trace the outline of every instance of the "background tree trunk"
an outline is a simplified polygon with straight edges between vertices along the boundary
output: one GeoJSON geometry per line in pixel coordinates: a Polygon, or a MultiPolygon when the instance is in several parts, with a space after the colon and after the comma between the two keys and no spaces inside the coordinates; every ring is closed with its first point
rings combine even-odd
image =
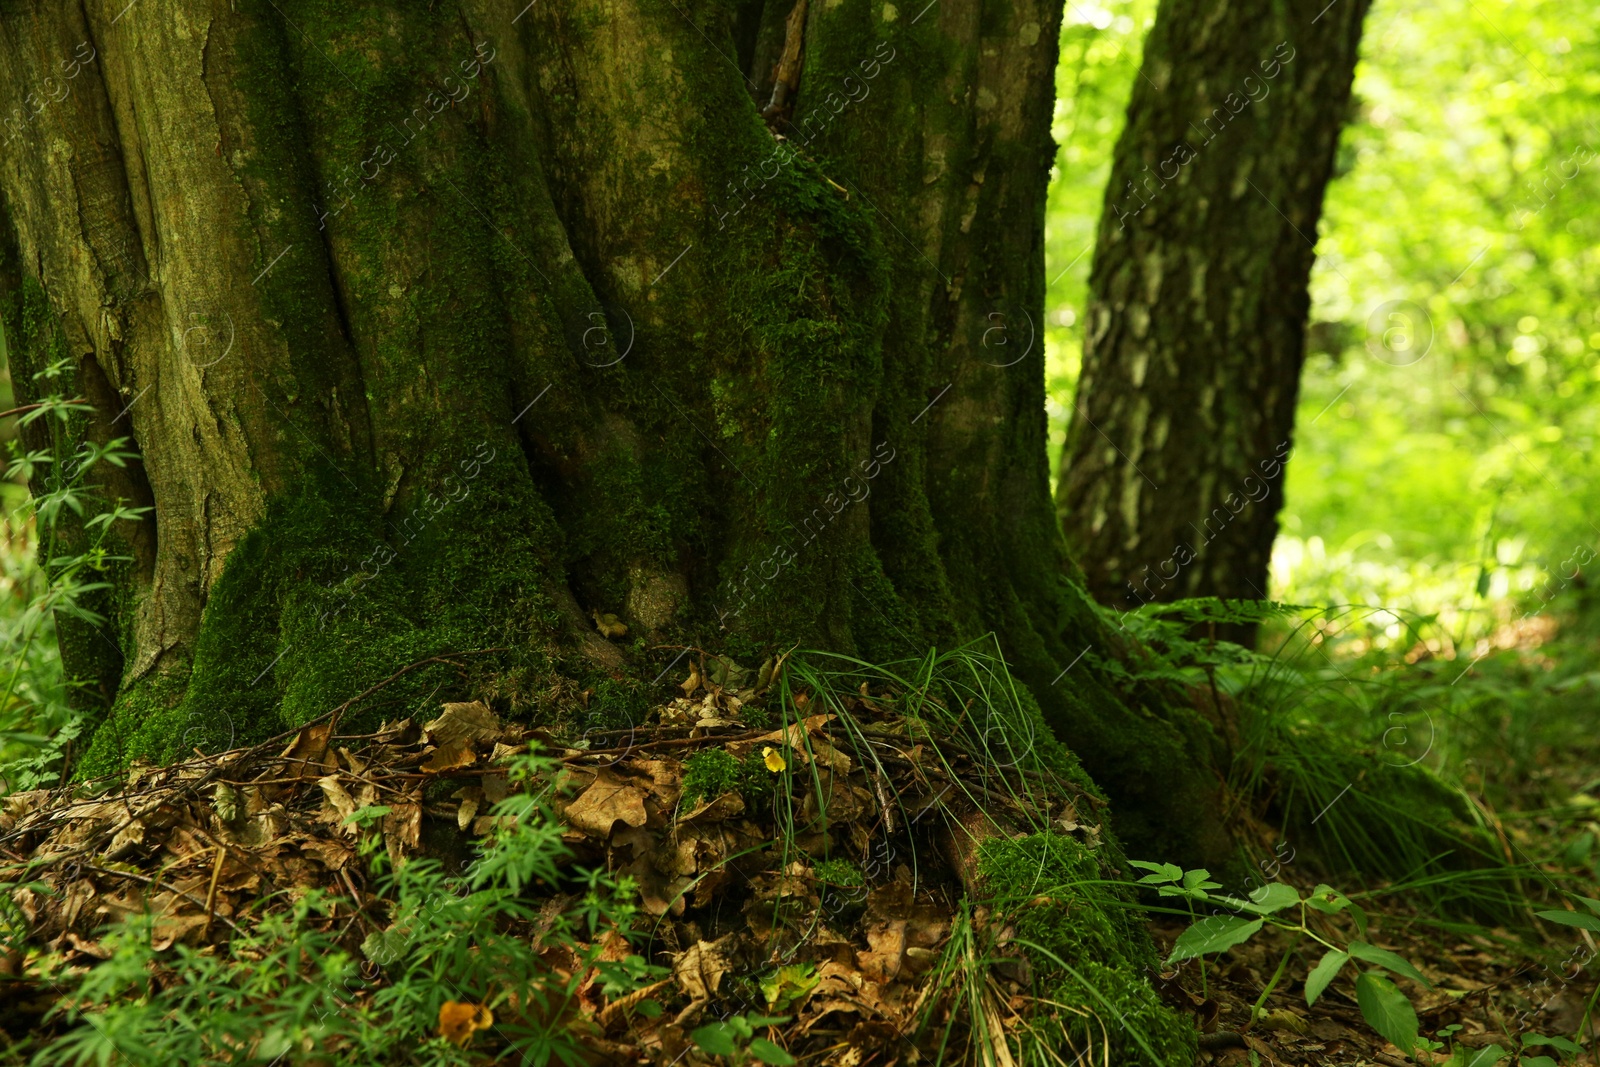
{"type": "Polygon", "coordinates": [[[629,714],[630,678],[672,662],[650,645],[694,642],[749,659],[800,642],[882,659],[993,633],[1053,727],[1109,789],[1129,837],[1168,856],[1219,854],[1212,728],[1151,691],[1118,691],[1100,666],[1117,646],[1073,577],[1048,495],[1041,349],[1042,223],[1060,6],[1048,0],[938,0],[904,10],[876,0],[821,0],[795,18],[789,0],[732,5],[675,0],[355,5],[315,0],[54,3],[0,1],[0,77],[44,101],[3,156],[6,315],[17,378],[64,357],[95,414],[53,442],[34,424],[33,447],[131,436],[141,462],[103,475],[102,492],[153,508],[123,533],[130,561],[115,571],[110,625],[65,649],[72,671],[104,679],[113,697],[82,771],[265,735],[329,709],[411,662],[444,652],[494,648],[466,674],[444,664],[411,674],[365,713],[392,716],[468,693],[532,717],[574,678],[596,716],[629,714]],[[596,634],[591,613],[615,613],[632,629],[621,646],[596,634]],[[774,106],[773,82],[801,71],[774,106]]]}
{"type": "Polygon", "coordinates": [[[1082,370],[1057,490],[1058,509],[1070,544],[1097,600],[1125,608],[1151,601],[1201,596],[1264,599],[1296,404],[1318,220],[1349,98],[1367,0],[1288,5],[1272,0],[1163,0],[1150,34],[1125,129],[1117,145],[1091,273],[1082,370]]]}

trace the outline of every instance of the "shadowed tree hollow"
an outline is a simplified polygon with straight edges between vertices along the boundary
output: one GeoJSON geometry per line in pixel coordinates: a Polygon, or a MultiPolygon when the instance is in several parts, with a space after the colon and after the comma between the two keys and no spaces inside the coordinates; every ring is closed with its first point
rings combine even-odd
{"type": "Polygon", "coordinates": [[[993,634],[1050,725],[1110,793],[1128,837],[1174,856],[1217,852],[1216,731],[1193,712],[1101,669],[1121,647],[1082,592],[1049,496],[1042,354],[1030,332],[1043,307],[1042,233],[1060,6],[1047,0],[939,0],[912,8],[872,2],[441,2],[373,6],[314,0],[62,4],[0,0],[0,77],[32,100],[1,160],[4,322],[23,400],[45,393],[53,364],[88,405],[73,422],[27,426],[28,447],[68,455],[81,442],[127,438],[136,460],[96,470],[100,497],[149,509],[118,529],[125,560],[107,566],[101,626],[63,621],[63,654],[95,726],[79,774],[263,737],[333,708],[409,664],[444,653],[486,650],[470,666],[428,665],[391,690],[415,702],[471,692],[534,718],[553,678],[577,678],[603,707],[661,644],[696,643],[746,659],[802,643],[881,660],[993,634]],[[615,644],[589,620],[609,613],[631,631],[615,644]]]}
{"type": "Polygon", "coordinates": [[[1260,0],[1226,3],[1162,0],[1149,38],[1122,135],[1116,147],[1091,272],[1082,372],[1061,468],[1058,501],[1069,543],[1097,600],[1121,607],[1188,597],[1264,598],[1298,393],[1318,219],[1347,112],[1367,0],[1302,5],[1260,0]]]}

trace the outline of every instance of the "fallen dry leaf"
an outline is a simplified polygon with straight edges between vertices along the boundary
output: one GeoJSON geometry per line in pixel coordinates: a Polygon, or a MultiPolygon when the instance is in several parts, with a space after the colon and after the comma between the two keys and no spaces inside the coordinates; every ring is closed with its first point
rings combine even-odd
{"type": "Polygon", "coordinates": [[[328,752],[333,723],[326,721],[301,728],[292,744],[283,752],[283,758],[292,761],[289,771],[292,776],[307,777],[318,773],[321,768],[332,769],[328,752]]]}
{"type": "Polygon", "coordinates": [[[906,948],[906,923],[902,919],[885,923],[875,924],[867,929],[866,937],[871,949],[857,954],[857,964],[862,974],[875,981],[886,982],[899,976],[906,948]]]}
{"type": "Polygon", "coordinates": [[[457,821],[458,829],[465,830],[472,824],[484,799],[484,789],[479,785],[471,785],[458,790],[452,795],[460,801],[457,813],[457,821]]]}
{"type": "Polygon", "coordinates": [[[625,783],[610,773],[602,771],[585,791],[568,806],[564,814],[567,822],[577,828],[597,837],[608,837],[614,825],[619,820],[633,827],[644,826],[648,819],[644,803],[644,793],[638,787],[625,783]]]}
{"type": "Polygon", "coordinates": [[[422,807],[418,800],[410,798],[390,804],[391,810],[383,819],[383,831],[387,852],[396,869],[403,864],[406,855],[417,848],[420,841],[422,807]]]}
{"type": "Polygon", "coordinates": [[[322,821],[338,826],[347,834],[353,836],[359,833],[359,826],[344,821],[356,811],[356,804],[340,783],[337,775],[328,775],[318,780],[318,785],[324,794],[326,805],[322,821]]]}
{"type": "Polygon", "coordinates": [[[1292,1011],[1279,1009],[1264,1012],[1257,1021],[1261,1027],[1266,1029],[1287,1031],[1299,1034],[1307,1034],[1309,1028],[1306,1020],[1292,1011]]]}
{"type": "Polygon", "coordinates": [[[679,817],[679,823],[700,822],[721,822],[745,814],[745,803],[741,794],[731,791],[705,801],[689,812],[679,817]]]}
{"type": "Polygon", "coordinates": [[[440,716],[425,724],[423,728],[428,739],[434,743],[443,746],[459,741],[489,743],[498,739],[503,727],[495,713],[480,701],[459,703],[444,703],[440,716]]]}
{"type": "Polygon", "coordinates": [[[348,747],[341,746],[338,751],[351,773],[358,777],[364,775],[366,768],[366,763],[352,752],[348,747]]]}
{"type": "Polygon", "coordinates": [[[628,633],[628,627],[614,613],[601,613],[596,609],[590,613],[595,622],[597,630],[606,638],[618,641],[628,633]]]}
{"type": "Polygon", "coordinates": [[[825,736],[823,727],[836,716],[829,714],[818,714],[805,718],[802,722],[792,723],[783,729],[750,740],[728,743],[727,750],[737,758],[742,759],[757,747],[774,742],[782,743],[790,749],[794,758],[804,765],[814,760],[840,774],[848,774],[853,766],[852,759],[832,745],[825,736]]]}
{"type": "Polygon", "coordinates": [[[723,976],[733,968],[726,953],[736,935],[729,934],[714,941],[700,940],[683,952],[676,955],[673,962],[673,975],[681,991],[693,1000],[702,1001],[717,993],[723,976]]]}
{"type": "Polygon", "coordinates": [[[477,757],[470,739],[462,738],[443,743],[419,768],[425,773],[440,774],[476,763],[477,757]]]}

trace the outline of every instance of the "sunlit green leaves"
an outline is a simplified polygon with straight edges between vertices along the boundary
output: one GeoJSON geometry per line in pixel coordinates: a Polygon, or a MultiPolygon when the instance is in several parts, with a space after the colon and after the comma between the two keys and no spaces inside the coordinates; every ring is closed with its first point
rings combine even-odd
{"type": "Polygon", "coordinates": [[[1130,865],[1137,868],[1151,872],[1137,880],[1139,884],[1162,884],[1180,882],[1184,876],[1183,868],[1170,863],[1154,863],[1146,861],[1130,860],[1130,865]]]}
{"type": "Polygon", "coordinates": [[[697,1028],[689,1036],[705,1053],[724,1057],[733,1062],[740,1062],[745,1056],[775,1067],[788,1067],[798,1062],[791,1054],[767,1038],[754,1036],[758,1028],[788,1021],[786,1017],[750,1016],[734,1015],[726,1019],[697,1028]]]}
{"type": "Polygon", "coordinates": [[[1249,894],[1249,901],[1244,905],[1244,909],[1262,915],[1269,915],[1293,906],[1301,902],[1300,894],[1292,887],[1282,882],[1273,882],[1260,887],[1249,894]]]}
{"type": "Polygon", "coordinates": [[[1600,933],[1600,900],[1573,894],[1571,896],[1590,910],[1588,914],[1576,911],[1556,910],[1539,911],[1534,914],[1548,921],[1593,932],[1600,933]]]}
{"type": "Polygon", "coordinates": [[[1313,281],[1312,357],[1306,367],[1276,580],[1294,597],[1427,611],[1441,606],[1452,633],[1489,624],[1473,604],[1536,591],[1578,540],[1591,541],[1585,505],[1600,491],[1600,476],[1586,460],[1600,425],[1594,280],[1600,273],[1595,206],[1600,200],[1600,166],[1591,158],[1600,106],[1595,66],[1596,26],[1568,0],[1448,0],[1432,5],[1375,5],[1368,20],[1356,87],[1360,113],[1343,138],[1341,175],[1330,185],[1313,281]],[[1412,366],[1394,367],[1371,357],[1366,347],[1374,311],[1398,299],[1423,308],[1434,338],[1427,356],[1412,366]]]}
{"type": "MultiPolygon", "coordinates": [[[[1579,1044],[1567,1038],[1559,1036],[1549,1036],[1537,1034],[1523,1034],[1522,1041],[1524,1048],[1542,1047],[1547,1046],[1566,1056],[1573,1056],[1581,1054],[1584,1049],[1579,1044]]],[[[1524,1063],[1531,1063],[1529,1059],[1524,1059],[1524,1063]]]]}

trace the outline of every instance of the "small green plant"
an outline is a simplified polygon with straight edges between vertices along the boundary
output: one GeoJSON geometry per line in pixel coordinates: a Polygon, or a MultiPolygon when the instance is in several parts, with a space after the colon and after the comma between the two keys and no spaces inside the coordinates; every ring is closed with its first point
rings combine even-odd
{"type": "Polygon", "coordinates": [[[685,805],[691,805],[714,798],[735,789],[739,778],[740,762],[723,748],[713,748],[695,753],[686,760],[682,786],[682,797],[685,805]]]}
{"type": "MultiPolygon", "coordinates": [[[[668,974],[637,954],[602,962],[600,933],[632,936],[638,912],[630,880],[561,866],[568,856],[549,798],[558,765],[546,757],[528,754],[515,761],[511,776],[525,787],[495,807],[499,828],[468,872],[453,876],[433,860],[418,858],[390,871],[380,834],[368,831],[362,843],[380,891],[363,910],[375,924],[356,954],[341,937],[331,896],[310,890],[283,908],[266,908],[224,945],[200,949],[158,938],[155,917],[131,917],[102,939],[111,957],[74,978],[53,957],[41,962],[39,977],[60,983],[65,993],[55,1010],[64,1032],[36,1052],[33,1067],[122,1063],[153,1067],[180,1063],[315,1062],[337,1067],[383,1064],[441,1067],[468,1062],[440,1029],[441,1008],[449,1001],[484,1006],[494,1018],[492,1035],[507,1061],[533,1065],[582,1063],[585,1051],[564,1023],[587,972],[594,970],[607,997],[618,1001],[668,974]],[[549,915],[523,890],[536,881],[570,884],[575,878],[581,889],[565,910],[549,915]],[[544,954],[554,949],[577,961],[570,974],[551,969],[544,954]]],[[[380,817],[380,806],[359,809],[349,821],[368,828],[380,817]]],[[[642,1000],[630,1009],[645,1016],[660,1014],[660,1004],[642,1000]]]]}
{"type": "Polygon", "coordinates": [[[697,752],[686,759],[682,787],[682,801],[688,807],[717,797],[728,792],[738,792],[749,806],[753,806],[772,796],[775,773],[767,767],[759,750],[750,753],[742,762],[720,747],[697,752]]]}
{"type": "Polygon", "coordinates": [[[804,963],[782,966],[761,980],[760,987],[770,1010],[785,1010],[796,1002],[805,998],[820,982],[813,964],[804,963]]]}
{"type": "Polygon", "coordinates": [[[732,1015],[724,1019],[698,1028],[690,1034],[695,1045],[708,1055],[720,1056],[731,1065],[740,1065],[754,1061],[778,1067],[788,1067],[797,1063],[796,1058],[774,1042],[764,1037],[756,1036],[757,1029],[781,1024],[788,1021],[788,1016],[732,1015]]]}
{"type": "Polygon", "coordinates": [[[1204,869],[1187,871],[1175,865],[1130,861],[1132,865],[1149,872],[1137,884],[1155,887],[1159,895],[1219,909],[1217,913],[1197,921],[1178,937],[1167,964],[1224,952],[1248,941],[1269,924],[1292,934],[1290,945],[1252,1010],[1251,1024],[1259,1017],[1268,998],[1283,977],[1290,959],[1302,941],[1309,939],[1326,949],[1305,982],[1305,999],[1311,1006],[1350,962],[1373,965],[1355,975],[1355,993],[1360,1012],[1373,1029],[1409,1055],[1421,1045],[1418,1020],[1409,998],[1382,972],[1386,971],[1431,988],[1429,980],[1404,957],[1366,942],[1367,914],[1347,896],[1324,883],[1303,899],[1296,889],[1279,881],[1263,885],[1243,899],[1211,892],[1219,887],[1204,869]],[[1348,920],[1354,936],[1333,922],[1338,916],[1348,920]],[[1293,908],[1297,917],[1280,916],[1293,908]]]}
{"type": "Polygon", "coordinates": [[[846,860],[836,858],[817,861],[813,865],[813,871],[818,880],[827,885],[845,888],[856,888],[865,884],[864,875],[855,865],[846,860]]]}
{"type": "Polygon", "coordinates": [[[147,510],[101,499],[95,492],[90,478],[103,465],[123,467],[136,456],[125,437],[99,444],[84,440],[68,455],[66,429],[89,408],[81,399],[67,399],[59,384],[71,365],[63,358],[33,375],[37,391],[50,391],[18,419],[21,426],[44,420],[53,432],[52,448],[24,451],[19,440],[8,441],[7,476],[28,483],[35,493],[7,519],[6,582],[12,603],[0,616],[0,647],[9,666],[0,685],[0,754],[10,786],[28,790],[59,781],[84,723],[69,705],[68,691],[79,682],[64,677],[56,637],[56,624],[67,619],[98,629],[108,621],[93,605],[110,584],[104,578],[110,569],[129,560],[113,550],[117,525],[141,517],[147,510]]]}
{"type": "MultiPolygon", "coordinates": [[[[1464,1028],[1459,1024],[1452,1024],[1437,1031],[1432,1039],[1421,1037],[1418,1042],[1420,1048],[1433,1053],[1448,1053],[1444,1060],[1435,1062],[1441,1067],[1490,1067],[1506,1057],[1508,1052],[1495,1043],[1480,1049],[1472,1049],[1454,1046],[1454,1036],[1464,1028]]],[[[1523,1064],[1532,1062],[1524,1057],[1523,1064]]]]}
{"type": "MultiPolygon", "coordinates": [[[[1523,1049],[1547,1047],[1554,1049],[1562,1060],[1582,1054],[1582,1047],[1570,1039],[1533,1034],[1523,1034],[1521,1040],[1523,1049]]],[[[1525,1050],[1520,1059],[1521,1067],[1558,1067],[1558,1059],[1543,1055],[1529,1056],[1525,1050]]],[[[1495,1061],[1485,1061],[1481,1064],[1474,1062],[1468,1063],[1467,1067],[1484,1067],[1495,1061]]]]}

